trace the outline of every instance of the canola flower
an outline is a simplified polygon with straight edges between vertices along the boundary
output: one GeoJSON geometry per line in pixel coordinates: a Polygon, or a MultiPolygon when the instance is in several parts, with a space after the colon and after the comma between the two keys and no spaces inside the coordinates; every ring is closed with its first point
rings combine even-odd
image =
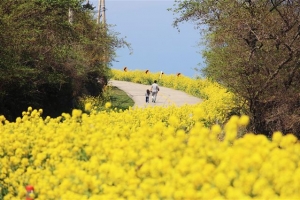
{"type": "Polygon", "coordinates": [[[2,199],[22,199],[26,196],[25,186],[29,184],[35,186],[34,199],[216,199],[249,199],[253,198],[262,199],[285,199],[300,198],[300,186],[298,182],[300,175],[299,165],[300,161],[300,146],[296,138],[292,135],[283,136],[280,132],[276,132],[271,141],[262,135],[247,134],[241,138],[237,138],[238,130],[248,125],[250,119],[246,116],[233,116],[223,128],[218,125],[207,128],[198,118],[204,115],[200,111],[187,107],[129,109],[123,112],[109,111],[87,114],[75,109],[71,115],[64,113],[61,117],[41,119],[39,111],[33,109],[16,122],[2,122],[0,126],[1,137],[0,150],[0,182],[2,199]],[[224,134],[223,139],[218,138],[220,134],[224,134]],[[185,124],[179,124],[185,118],[185,124]]]}
{"type": "Polygon", "coordinates": [[[229,91],[218,84],[210,81],[206,79],[194,79],[187,77],[183,75],[177,76],[176,74],[172,74],[161,76],[161,72],[144,74],[144,71],[139,70],[127,71],[125,72],[121,70],[112,69],[112,78],[116,80],[127,81],[149,85],[151,85],[155,79],[157,80],[161,86],[183,91],[187,93],[200,98],[204,100],[200,106],[205,117],[203,119],[207,125],[211,126],[216,123],[224,124],[229,118],[229,113],[234,113],[234,110],[240,109],[242,103],[238,101],[234,94],[229,91]]]}
{"type": "MultiPolygon", "coordinates": [[[[38,110],[31,107],[13,122],[6,121],[5,116],[0,116],[0,200],[25,199],[26,195],[25,185],[34,185],[34,193],[30,194],[35,200],[78,199],[195,199],[300,199],[300,187],[299,183],[300,173],[300,145],[296,137],[290,134],[285,136],[280,132],[275,132],[270,140],[264,136],[247,133],[242,137],[238,134],[249,124],[249,116],[233,116],[223,125],[213,123],[214,119],[226,120],[219,113],[231,108],[226,105],[228,99],[221,91],[219,86],[214,87],[207,84],[207,100],[198,105],[187,105],[180,107],[171,106],[167,107],[130,108],[124,111],[106,110],[95,112],[93,103],[87,103],[84,107],[86,111],[74,110],[71,114],[63,113],[59,118],[41,118],[42,109],[38,110]],[[211,89],[220,92],[218,97],[211,89]],[[207,126],[210,121],[213,125],[207,126]],[[218,105],[214,109],[213,104],[218,105]],[[220,102],[214,101],[219,98],[220,102]]],[[[111,104],[107,103],[105,108],[109,108],[111,104]]]]}

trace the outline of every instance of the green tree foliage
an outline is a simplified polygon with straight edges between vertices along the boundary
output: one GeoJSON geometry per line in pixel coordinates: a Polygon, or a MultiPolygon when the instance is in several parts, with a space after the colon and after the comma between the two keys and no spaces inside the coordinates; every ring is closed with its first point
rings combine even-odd
{"type": "Polygon", "coordinates": [[[206,76],[213,79],[226,86],[245,100],[248,106],[248,113],[252,118],[252,129],[257,133],[265,133],[270,134],[274,131],[280,130],[286,133],[291,132],[298,134],[300,131],[300,97],[299,92],[300,84],[299,80],[300,76],[300,70],[299,66],[300,62],[300,6],[299,1],[287,0],[225,0],[221,1],[207,0],[178,0],[175,4],[174,12],[181,14],[174,22],[175,26],[184,21],[194,21],[198,27],[207,27],[205,34],[208,48],[204,54],[207,62],[207,66],[204,70],[206,76]]]}
{"type": "Polygon", "coordinates": [[[6,0],[0,0],[0,7],[0,107],[0,113],[11,119],[20,115],[21,111],[26,110],[28,106],[32,106],[44,109],[45,115],[58,115],[62,112],[67,112],[75,106],[77,98],[84,95],[97,95],[101,94],[103,85],[106,84],[109,73],[109,64],[114,57],[115,49],[128,44],[123,39],[119,39],[116,34],[108,29],[107,26],[103,27],[99,26],[93,18],[92,6],[83,5],[83,1],[75,0],[33,0],[29,1],[21,0],[16,1],[6,0]],[[74,21],[71,25],[68,20],[68,9],[72,9],[74,16],[74,21]]]}

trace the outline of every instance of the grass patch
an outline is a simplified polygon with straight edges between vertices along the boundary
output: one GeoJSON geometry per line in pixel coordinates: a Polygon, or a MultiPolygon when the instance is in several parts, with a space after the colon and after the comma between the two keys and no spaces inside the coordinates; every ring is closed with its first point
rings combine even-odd
{"type": "Polygon", "coordinates": [[[129,107],[133,107],[134,103],[134,102],[125,92],[114,86],[111,87],[110,96],[110,100],[112,104],[112,108],[115,109],[115,108],[125,110],[129,108],[129,107]]]}
{"type": "Polygon", "coordinates": [[[85,104],[90,103],[94,111],[98,112],[106,110],[114,109],[121,110],[125,110],[134,105],[134,101],[122,90],[114,86],[108,86],[103,93],[102,96],[94,97],[96,96],[85,96],[80,99],[78,109],[85,110],[85,104]],[[112,103],[111,104],[110,108],[106,108],[105,104],[108,102],[112,103]]]}

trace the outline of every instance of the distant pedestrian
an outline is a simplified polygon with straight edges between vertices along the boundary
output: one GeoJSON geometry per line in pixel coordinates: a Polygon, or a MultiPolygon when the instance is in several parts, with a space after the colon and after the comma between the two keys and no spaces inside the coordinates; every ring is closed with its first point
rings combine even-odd
{"type": "Polygon", "coordinates": [[[159,90],[159,87],[156,80],[154,80],[154,82],[151,86],[152,98],[152,102],[155,103],[156,101],[157,94],[159,90]]]}
{"type": "Polygon", "coordinates": [[[145,94],[146,98],[146,103],[149,103],[150,91],[151,90],[147,89],[145,94]]]}

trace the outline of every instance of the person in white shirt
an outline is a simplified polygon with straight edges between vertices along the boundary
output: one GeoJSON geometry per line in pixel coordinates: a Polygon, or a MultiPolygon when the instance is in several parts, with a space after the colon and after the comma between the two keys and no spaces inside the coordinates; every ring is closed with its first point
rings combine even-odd
{"type": "Polygon", "coordinates": [[[156,80],[154,80],[154,82],[151,86],[152,100],[153,103],[157,102],[156,101],[157,94],[159,90],[159,87],[156,80]]]}

